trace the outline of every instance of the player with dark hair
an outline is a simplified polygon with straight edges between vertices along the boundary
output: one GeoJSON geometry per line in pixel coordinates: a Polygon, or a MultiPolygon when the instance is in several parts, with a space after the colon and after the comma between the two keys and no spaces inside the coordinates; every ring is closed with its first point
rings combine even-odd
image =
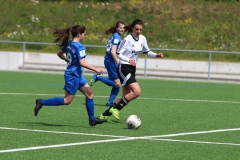
{"type": "Polygon", "coordinates": [[[103,113],[101,114],[99,118],[102,119],[108,119],[108,117],[112,115],[118,120],[120,119],[119,114],[120,110],[125,106],[132,100],[138,97],[141,93],[141,89],[138,83],[135,78],[136,66],[140,53],[142,53],[154,58],[157,57],[163,58],[164,57],[162,53],[155,53],[150,50],[148,46],[146,38],[141,34],[143,26],[143,22],[141,20],[137,19],[136,19],[129,25],[125,27],[125,30],[128,31],[129,35],[128,35],[122,40],[120,45],[117,51],[117,55],[120,60],[119,62],[118,71],[118,75],[121,82],[122,88],[122,97],[116,101],[116,103],[113,107],[109,108],[103,113]]]}
{"type": "Polygon", "coordinates": [[[95,118],[94,113],[94,104],[93,97],[94,95],[91,89],[86,80],[82,74],[84,68],[94,71],[98,74],[102,74],[103,73],[102,69],[94,67],[88,64],[85,60],[86,54],[84,45],[80,42],[85,38],[86,31],[86,27],[79,25],[74,26],[65,29],[54,29],[53,34],[56,38],[55,42],[61,47],[61,50],[57,52],[58,57],[67,62],[68,64],[64,74],[65,82],[64,91],[65,89],[65,94],[64,98],[58,97],[47,99],[36,99],[36,105],[34,111],[35,117],[43,106],[50,106],[69,105],[72,101],[77,91],[78,90],[83,93],[86,97],[85,101],[89,119],[89,125],[92,126],[102,123],[106,121],[98,118],[95,118]],[[69,41],[71,32],[72,39],[69,41]],[[63,54],[66,53],[66,56],[63,54]]]}
{"type": "Polygon", "coordinates": [[[104,61],[104,64],[108,72],[108,78],[100,75],[97,75],[95,72],[91,80],[90,85],[90,86],[94,85],[92,84],[98,81],[98,80],[109,86],[113,87],[112,88],[108,101],[106,104],[106,106],[111,107],[113,106],[114,99],[115,99],[120,90],[121,84],[117,74],[117,69],[119,62],[119,61],[116,54],[117,48],[119,47],[121,40],[121,36],[124,32],[125,28],[124,30],[125,25],[124,22],[120,21],[118,21],[114,27],[112,27],[105,31],[105,34],[107,34],[111,33],[112,35],[109,39],[107,46],[106,53],[104,61]]]}

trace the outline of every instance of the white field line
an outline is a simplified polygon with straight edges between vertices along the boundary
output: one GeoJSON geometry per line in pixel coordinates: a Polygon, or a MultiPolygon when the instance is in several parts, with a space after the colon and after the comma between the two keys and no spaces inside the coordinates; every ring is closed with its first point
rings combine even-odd
{"type": "Polygon", "coordinates": [[[180,140],[168,139],[155,139],[153,138],[166,137],[172,137],[190,135],[204,134],[211,133],[225,132],[232,131],[239,131],[240,129],[240,128],[225,129],[215,130],[206,131],[192,132],[181,133],[152,136],[132,137],[117,136],[111,135],[91,134],[85,133],[65,132],[52,131],[38,130],[22,129],[14,128],[0,127],[0,129],[11,130],[27,131],[36,132],[44,132],[62,134],[77,134],[82,135],[99,136],[103,137],[101,136],[114,137],[118,139],[101,140],[85,142],[74,143],[64,144],[53,145],[45,146],[40,146],[24,148],[20,148],[4,150],[0,150],[0,153],[15,152],[22,151],[35,150],[40,149],[53,148],[71,146],[81,145],[90,144],[101,143],[110,142],[114,142],[130,140],[143,139],[153,140],[172,141],[194,143],[199,143],[225,145],[235,145],[239,146],[240,144],[228,143],[213,142],[195,141],[180,140]]]}
{"type": "Polygon", "coordinates": [[[141,97],[138,99],[147,99],[156,100],[171,101],[180,101],[195,102],[206,102],[210,103],[208,102],[215,103],[229,103],[232,104],[230,103],[236,104],[240,104],[240,102],[236,101],[223,101],[209,100],[201,100],[187,99],[173,99],[159,98],[147,98],[141,97]]]}
{"type": "Polygon", "coordinates": [[[183,133],[169,134],[163,135],[149,136],[145,136],[142,138],[148,138],[146,139],[151,138],[156,138],[171,137],[183,136],[190,135],[196,135],[201,134],[216,133],[223,132],[236,131],[240,131],[240,128],[233,128],[231,129],[225,129],[213,130],[205,131],[189,132],[183,133]]]}
{"type": "Polygon", "coordinates": [[[232,143],[227,143],[219,142],[215,142],[201,141],[195,141],[183,140],[169,139],[158,139],[152,138],[154,139],[150,139],[153,140],[168,141],[173,142],[177,142],[190,143],[205,144],[221,145],[225,145],[236,146],[240,146],[240,144],[232,143]]]}
{"type": "Polygon", "coordinates": [[[5,130],[12,130],[21,131],[36,132],[50,133],[59,134],[63,134],[78,135],[89,136],[104,137],[120,138],[127,138],[126,136],[122,136],[110,135],[94,134],[85,133],[71,132],[65,132],[55,131],[39,130],[24,129],[16,128],[0,127],[0,129],[5,130]]]}
{"type": "MultiPolygon", "coordinates": [[[[149,100],[154,100],[171,101],[180,101],[195,102],[199,102],[216,103],[223,103],[236,104],[240,104],[240,101],[224,101],[208,100],[202,100],[186,99],[175,99],[159,98],[151,98],[139,97],[136,99],[149,100]]],[[[18,95],[27,96],[25,95],[30,96],[65,96],[62,94],[43,94],[27,93],[0,93],[0,95],[18,95]]],[[[96,98],[106,98],[110,96],[108,96],[93,96],[96,98]]],[[[84,97],[84,95],[76,95],[74,96],[80,97],[84,97]]]]}
{"type": "Polygon", "coordinates": [[[138,139],[133,137],[132,137],[128,137],[126,138],[112,139],[104,140],[100,140],[85,142],[72,143],[64,144],[51,145],[45,146],[38,146],[34,147],[22,148],[12,149],[4,150],[0,150],[0,153],[15,152],[21,151],[36,150],[40,149],[53,148],[65,147],[70,146],[76,146],[90,144],[100,143],[113,142],[122,141],[131,140],[138,139]]]}

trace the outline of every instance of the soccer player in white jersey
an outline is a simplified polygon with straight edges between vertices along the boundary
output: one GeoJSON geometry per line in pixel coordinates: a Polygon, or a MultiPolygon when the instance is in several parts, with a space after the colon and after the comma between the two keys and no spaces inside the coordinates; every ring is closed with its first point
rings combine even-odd
{"type": "Polygon", "coordinates": [[[65,97],[55,97],[47,99],[39,99],[41,98],[36,99],[36,105],[34,111],[35,117],[43,106],[50,106],[69,105],[75,96],[77,89],[85,95],[86,108],[88,113],[89,120],[89,124],[91,127],[104,122],[107,120],[103,120],[94,117],[94,108],[93,93],[86,80],[82,74],[84,68],[95,71],[96,73],[101,74],[103,73],[102,69],[94,67],[88,64],[85,60],[86,54],[84,45],[80,42],[85,38],[86,31],[86,27],[79,25],[74,26],[65,29],[56,29],[52,32],[57,39],[53,42],[57,42],[62,49],[57,53],[58,57],[67,62],[68,64],[64,74],[65,82],[64,91],[65,89],[65,97]],[[72,40],[70,40],[70,33],[72,37],[72,40]],[[66,56],[63,54],[66,53],[66,56]]]}
{"type": "Polygon", "coordinates": [[[125,25],[124,22],[120,21],[117,21],[116,25],[112,27],[105,31],[106,35],[107,34],[111,33],[112,35],[109,39],[107,46],[106,53],[104,61],[104,64],[108,72],[108,78],[100,75],[97,75],[95,72],[91,80],[90,85],[91,87],[95,82],[100,81],[107,85],[112,87],[112,89],[107,103],[106,104],[107,107],[112,107],[113,105],[113,103],[120,90],[121,85],[120,81],[118,77],[117,70],[119,62],[119,61],[116,54],[117,49],[119,46],[121,42],[121,36],[124,32],[125,28],[124,29],[125,25]]]}
{"type": "Polygon", "coordinates": [[[120,59],[119,64],[118,71],[118,75],[122,85],[122,97],[116,101],[116,104],[112,107],[108,109],[98,117],[101,119],[106,119],[106,120],[112,115],[118,120],[120,119],[119,115],[119,111],[132,100],[138,97],[141,93],[141,89],[138,83],[135,78],[136,67],[140,53],[142,53],[154,58],[157,57],[162,58],[164,57],[162,53],[155,53],[150,50],[148,46],[146,38],[141,34],[143,26],[143,22],[141,20],[137,19],[130,24],[131,25],[125,26],[125,30],[128,31],[129,35],[127,36],[122,40],[120,45],[117,51],[118,58],[120,59]]]}

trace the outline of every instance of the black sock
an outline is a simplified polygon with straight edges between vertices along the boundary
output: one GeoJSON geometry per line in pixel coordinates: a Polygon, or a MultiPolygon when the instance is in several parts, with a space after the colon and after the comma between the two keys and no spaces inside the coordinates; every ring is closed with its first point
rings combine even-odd
{"type": "Polygon", "coordinates": [[[130,102],[124,97],[122,97],[122,98],[118,104],[114,105],[114,108],[118,108],[116,109],[120,110],[126,105],[128,104],[126,103],[130,102]]]}
{"type": "MultiPolygon", "coordinates": [[[[108,111],[113,107],[108,108],[104,113],[101,114],[104,116],[111,116],[112,114],[108,111]]],[[[116,104],[115,101],[113,106],[117,105],[116,104]]]]}
{"type": "Polygon", "coordinates": [[[113,108],[111,107],[109,108],[103,113],[101,114],[104,116],[110,116],[113,115],[109,112],[110,108],[113,108]]]}

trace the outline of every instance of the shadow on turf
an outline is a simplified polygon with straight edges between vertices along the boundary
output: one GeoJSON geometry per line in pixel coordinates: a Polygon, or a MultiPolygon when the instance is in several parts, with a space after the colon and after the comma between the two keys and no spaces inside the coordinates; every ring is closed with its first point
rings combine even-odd
{"type": "MultiPolygon", "coordinates": [[[[108,107],[106,105],[102,104],[96,104],[95,102],[94,106],[104,106],[107,110],[108,107]]],[[[83,103],[81,104],[85,105],[85,103],[83,103]]]]}
{"type": "MultiPolygon", "coordinates": [[[[57,124],[46,123],[40,122],[17,122],[20,123],[25,124],[27,126],[42,126],[57,127],[73,127],[88,128],[92,128],[92,126],[87,126],[87,123],[86,126],[73,125],[69,125],[57,124]]],[[[105,124],[101,124],[99,125],[103,125],[105,124]]]]}
{"type": "Polygon", "coordinates": [[[80,127],[78,126],[65,125],[59,124],[53,124],[49,123],[37,122],[17,122],[19,123],[26,124],[28,126],[38,126],[36,125],[49,126],[60,127],[67,126],[70,127],[68,126],[73,127],[80,127]]]}
{"type": "MultiPolygon", "coordinates": [[[[57,127],[74,127],[89,128],[93,128],[90,126],[85,126],[71,125],[55,124],[40,122],[17,122],[20,123],[25,124],[27,126],[42,126],[57,127]]],[[[99,125],[109,124],[113,124],[111,123],[118,124],[125,123],[125,121],[121,121],[121,120],[119,121],[115,121],[108,123],[110,122],[106,122],[102,124],[99,125]]]]}

